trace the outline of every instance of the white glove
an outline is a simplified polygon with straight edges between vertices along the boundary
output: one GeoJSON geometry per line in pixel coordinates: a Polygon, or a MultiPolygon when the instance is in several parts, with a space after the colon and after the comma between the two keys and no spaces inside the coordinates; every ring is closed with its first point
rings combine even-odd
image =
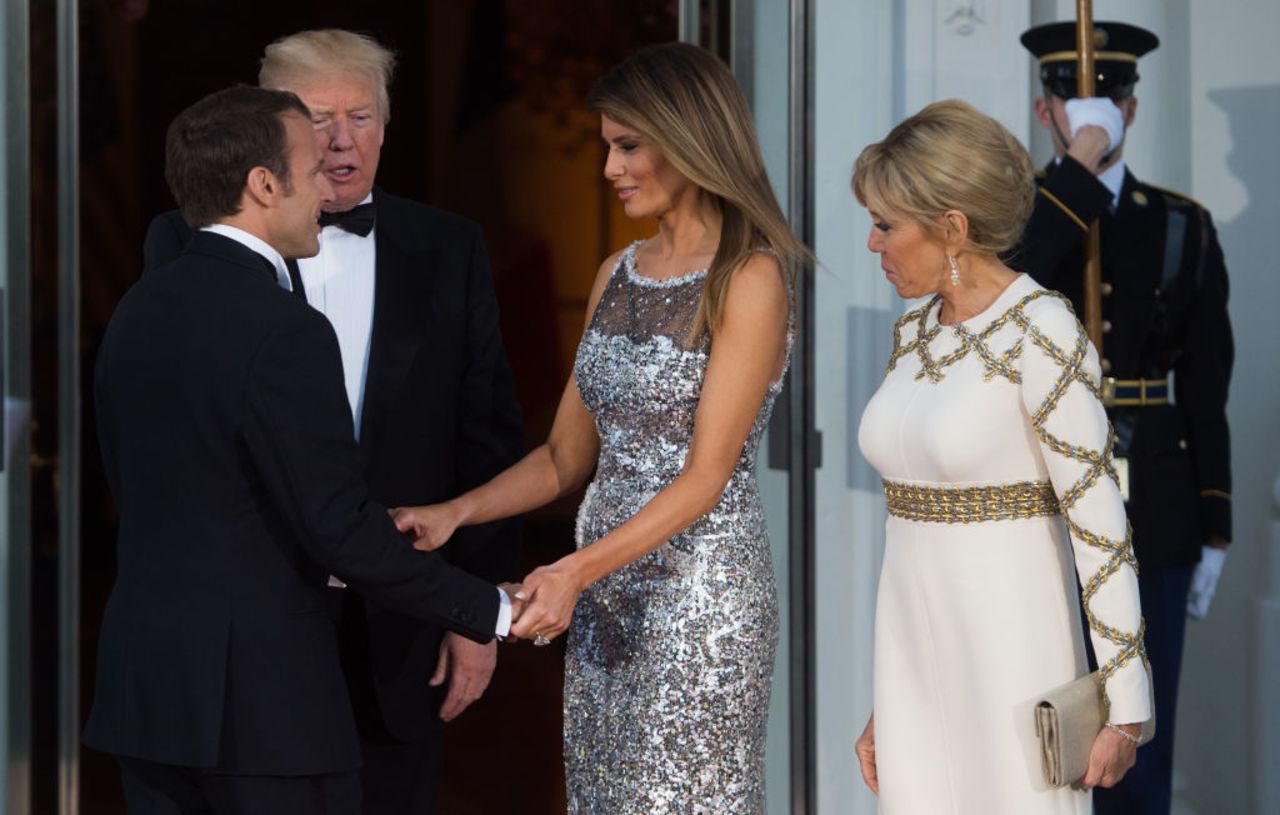
{"type": "Polygon", "coordinates": [[[1109,140],[1108,151],[1112,150],[1122,141],[1124,134],[1124,116],[1122,111],[1111,99],[1102,97],[1074,98],[1066,101],[1065,107],[1069,122],[1072,140],[1080,129],[1087,126],[1097,126],[1107,133],[1109,140]]]}
{"type": "Polygon", "coordinates": [[[1201,560],[1194,570],[1188,595],[1187,613],[1192,619],[1201,620],[1206,616],[1225,562],[1227,553],[1225,549],[1203,546],[1201,560]]]}

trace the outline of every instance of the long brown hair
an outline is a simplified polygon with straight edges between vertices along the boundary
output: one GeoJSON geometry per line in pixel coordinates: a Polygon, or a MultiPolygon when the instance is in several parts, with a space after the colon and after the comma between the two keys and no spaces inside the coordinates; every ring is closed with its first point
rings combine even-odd
{"type": "Polygon", "coordinates": [[[658,148],[670,163],[709,197],[722,219],[720,240],[704,284],[704,291],[692,332],[714,331],[722,324],[724,299],[732,273],[758,248],[771,248],[786,271],[794,270],[799,263],[811,257],[810,251],[792,232],[769,183],[749,106],[727,65],[705,50],[692,44],[675,42],[643,48],[610,70],[595,85],[586,100],[590,109],[633,129],[658,148]]]}

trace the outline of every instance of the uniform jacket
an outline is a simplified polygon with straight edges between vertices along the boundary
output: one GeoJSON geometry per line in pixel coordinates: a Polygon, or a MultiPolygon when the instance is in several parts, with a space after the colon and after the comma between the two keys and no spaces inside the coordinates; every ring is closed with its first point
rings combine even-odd
{"type": "Polygon", "coordinates": [[[1201,544],[1213,535],[1231,536],[1230,440],[1225,412],[1234,351],[1227,309],[1228,280],[1222,251],[1209,212],[1189,198],[1140,182],[1127,171],[1115,212],[1111,213],[1111,193],[1082,165],[1068,157],[1039,175],[1036,202],[1021,244],[1007,261],[1045,286],[1064,292],[1082,317],[1082,246],[1088,223],[1100,218],[1104,373],[1121,380],[1172,378],[1173,405],[1110,408],[1108,412],[1117,434],[1116,455],[1130,459],[1130,499],[1127,506],[1134,533],[1135,550],[1141,565],[1154,567],[1188,565],[1198,561],[1201,544]]]}
{"type": "Polygon", "coordinates": [[[178,259],[150,272],[125,295],[110,322],[95,367],[96,409],[105,470],[120,513],[117,579],[104,613],[94,701],[84,739],[94,749],[157,762],[247,774],[304,775],[352,770],[360,765],[360,751],[323,587],[332,573],[386,606],[484,642],[493,639],[500,601],[494,586],[414,548],[368,494],[353,433],[336,336],[325,317],[279,287],[268,261],[229,238],[202,231],[178,259]]]}

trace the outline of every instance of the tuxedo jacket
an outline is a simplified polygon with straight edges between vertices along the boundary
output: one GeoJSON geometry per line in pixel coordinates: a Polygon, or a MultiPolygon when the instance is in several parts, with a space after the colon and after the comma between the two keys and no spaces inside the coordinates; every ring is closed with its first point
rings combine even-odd
{"type": "MultiPolygon", "coordinates": [[[[521,415],[499,329],[499,313],[481,230],[475,222],[376,190],[374,310],[359,441],[363,470],[372,498],[387,506],[418,505],[446,500],[484,482],[518,460],[523,450],[521,415]]],[[[367,649],[360,644],[345,655],[350,668],[369,671],[383,722],[390,734],[405,741],[434,737],[441,725],[437,712],[445,688],[432,689],[425,684],[435,669],[443,628],[403,614],[374,597],[365,597],[367,649]]],[[[519,577],[519,522],[510,521],[460,529],[441,551],[446,560],[493,583],[519,577]]],[[[145,269],[154,269],[180,252],[192,233],[176,210],[157,217],[150,226],[144,248],[145,269]]]]}
{"type": "Polygon", "coordinates": [[[493,638],[500,600],[494,586],[411,546],[366,489],[347,402],[336,335],[325,317],[281,288],[268,261],[229,238],[201,231],[178,259],[148,274],[123,297],[107,329],[94,372],[101,455],[120,516],[117,579],[102,619],[95,697],[83,740],[96,750],[158,762],[244,774],[301,775],[353,770],[360,765],[360,751],[325,596],[327,574],[336,575],[385,605],[484,642],[493,638]]]}
{"type": "Polygon", "coordinates": [[[1116,455],[1127,457],[1130,465],[1130,499],[1127,504],[1137,559],[1142,567],[1186,566],[1198,561],[1202,544],[1213,534],[1231,539],[1231,487],[1229,431],[1225,412],[1234,353],[1227,307],[1228,279],[1223,255],[1209,212],[1192,199],[1142,182],[1126,171],[1116,210],[1110,212],[1112,194],[1090,171],[1069,157],[1039,173],[1036,201],[1020,247],[1008,261],[1047,287],[1063,291],[1083,317],[1083,241],[1088,223],[1100,221],[1104,370],[1119,380],[1172,378],[1170,405],[1108,408],[1116,434],[1116,455]]]}

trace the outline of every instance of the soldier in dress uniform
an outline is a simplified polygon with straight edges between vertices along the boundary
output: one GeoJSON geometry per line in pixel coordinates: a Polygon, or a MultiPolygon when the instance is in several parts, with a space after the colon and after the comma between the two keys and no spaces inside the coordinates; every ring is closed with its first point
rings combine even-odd
{"type": "Polygon", "coordinates": [[[1139,181],[1124,165],[1124,133],[1136,116],[1137,59],[1158,46],[1157,36],[1135,25],[1095,22],[1096,98],[1076,99],[1076,26],[1073,21],[1036,26],[1023,34],[1020,41],[1039,61],[1043,94],[1034,101],[1038,121],[1050,133],[1056,156],[1039,176],[1036,202],[1021,245],[1008,262],[1047,287],[1064,292],[1083,316],[1083,242],[1091,221],[1100,221],[1104,393],[1116,435],[1115,458],[1133,531],[1148,652],[1154,677],[1158,735],[1138,752],[1137,764],[1115,788],[1094,791],[1098,815],[1169,815],[1175,714],[1186,617],[1205,614],[1231,538],[1231,492],[1229,434],[1225,412],[1234,348],[1227,310],[1228,283],[1223,254],[1208,210],[1187,196],[1139,181]]]}

